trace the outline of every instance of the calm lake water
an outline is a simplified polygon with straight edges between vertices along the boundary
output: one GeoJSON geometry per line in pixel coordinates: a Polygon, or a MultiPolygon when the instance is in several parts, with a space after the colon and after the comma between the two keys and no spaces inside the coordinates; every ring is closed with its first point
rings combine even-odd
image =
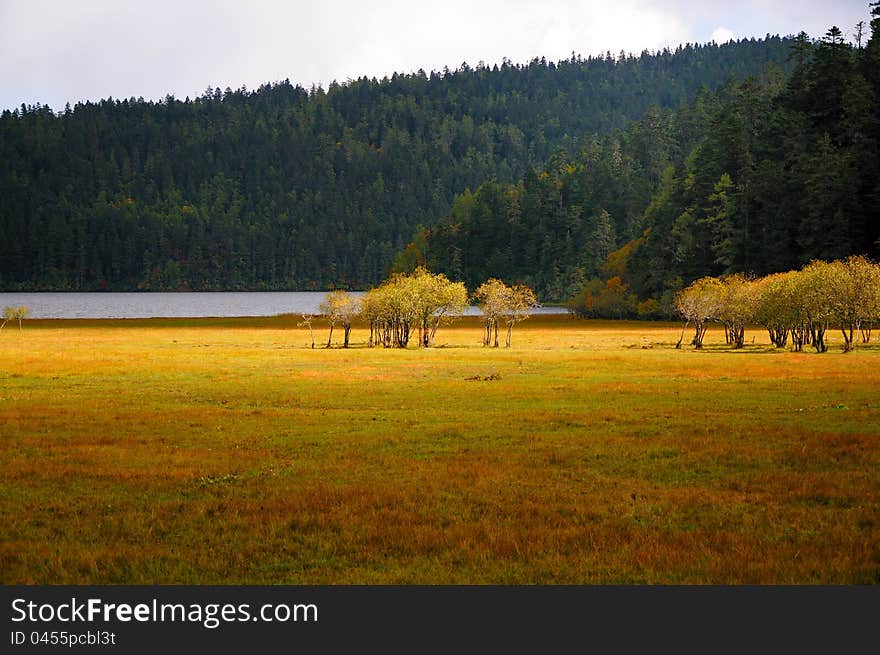
{"type": "MultiPolygon", "coordinates": [[[[289,313],[317,313],[319,305],[325,297],[325,292],[98,292],[87,293],[66,292],[19,292],[13,293],[0,293],[0,307],[24,305],[29,307],[34,318],[122,318],[270,316],[289,313]]],[[[538,309],[535,313],[559,314],[567,311],[564,307],[548,306],[538,309]]],[[[475,315],[481,313],[473,306],[464,314],[475,315]]],[[[359,291],[352,295],[362,295],[359,291]]]]}

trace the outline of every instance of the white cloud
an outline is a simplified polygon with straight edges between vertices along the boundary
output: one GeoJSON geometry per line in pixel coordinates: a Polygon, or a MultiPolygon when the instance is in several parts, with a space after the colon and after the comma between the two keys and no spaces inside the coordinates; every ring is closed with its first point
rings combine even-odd
{"type": "Polygon", "coordinates": [[[543,55],[552,60],[568,57],[573,51],[583,55],[671,47],[691,38],[686,25],[673,8],[635,0],[550,0],[537,4],[530,0],[448,0],[442,3],[389,0],[379,3],[351,0],[324,3],[254,0],[246,4],[232,0],[153,0],[149,2],[109,0],[31,0],[12,4],[0,1],[0,107],[40,101],[59,108],[68,100],[139,96],[159,99],[167,93],[194,96],[210,85],[253,88],[262,83],[287,78],[306,85],[358,77],[457,67],[466,60],[473,67],[481,60],[490,65],[505,57],[520,63],[543,55]]]}
{"type": "Polygon", "coordinates": [[[832,7],[818,0],[802,0],[798,3],[745,0],[744,6],[713,0],[697,3],[692,0],[473,0],[336,0],[332,3],[297,0],[63,0],[0,1],[0,109],[38,101],[58,108],[81,99],[140,96],[157,99],[170,92],[179,97],[199,95],[208,85],[256,88],[260,83],[285,79],[307,85],[357,77],[457,67],[465,60],[474,67],[481,59],[490,65],[505,57],[523,63],[542,55],[553,61],[575,53],[584,55],[674,48],[681,43],[708,40],[711,28],[723,24],[712,35],[718,41],[732,31],[741,36],[763,36],[766,32],[822,34],[833,21],[844,27],[865,17],[865,0],[838,0],[832,7]]]}
{"type": "Polygon", "coordinates": [[[717,44],[723,44],[736,39],[736,35],[729,29],[720,25],[711,33],[711,39],[717,44]]]}
{"type": "Polygon", "coordinates": [[[619,0],[612,5],[600,0],[573,2],[569,0],[552,0],[540,3],[496,0],[476,3],[466,0],[451,0],[438,6],[406,2],[392,3],[391,15],[406,16],[405,24],[388,17],[387,13],[370,13],[364,18],[363,29],[355,40],[344,48],[345,54],[335,62],[342,77],[356,77],[364,73],[377,74],[424,69],[455,68],[465,61],[473,66],[482,60],[491,66],[506,57],[516,62],[526,62],[535,57],[543,56],[550,60],[566,59],[573,52],[585,55],[613,52],[674,47],[690,37],[686,25],[672,13],[661,9],[640,7],[640,0],[619,0]]]}

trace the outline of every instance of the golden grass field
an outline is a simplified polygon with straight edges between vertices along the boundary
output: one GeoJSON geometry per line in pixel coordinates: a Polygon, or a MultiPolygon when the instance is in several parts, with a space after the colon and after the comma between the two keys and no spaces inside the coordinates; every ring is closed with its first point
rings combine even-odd
{"type": "Polygon", "coordinates": [[[0,501],[0,569],[3,583],[191,583],[195,584],[454,583],[731,583],[879,583],[880,573],[880,345],[842,355],[837,334],[827,355],[772,350],[763,331],[749,330],[745,351],[728,350],[719,327],[710,328],[705,351],[674,350],[681,326],[536,317],[514,329],[512,349],[482,349],[476,318],[440,330],[437,349],[367,350],[365,329],[354,328],[352,349],[308,349],[308,333],[290,316],[260,319],[105,321],[25,321],[23,333],[9,324],[0,334],[0,444],[3,462],[0,501]]]}

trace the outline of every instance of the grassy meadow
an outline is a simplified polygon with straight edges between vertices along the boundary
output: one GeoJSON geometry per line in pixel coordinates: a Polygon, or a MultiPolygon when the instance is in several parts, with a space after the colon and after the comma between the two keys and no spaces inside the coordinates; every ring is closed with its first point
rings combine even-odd
{"type": "MultiPolygon", "coordinates": [[[[567,317],[535,317],[514,330],[511,350],[483,348],[478,320],[470,317],[439,331],[437,349],[404,351],[365,348],[366,330],[355,327],[351,350],[308,348],[308,332],[289,318],[114,321],[25,321],[23,333],[10,324],[0,332],[0,573],[2,583],[382,584],[387,583],[755,583],[879,583],[880,574],[880,345],[842,355],[839,334],[829,333],[831,353],[775,351],[763,331],[749,330],[744,351],[728,350],[719,327],[710,328],[704,351],[674,350],[680,325],[571,320],[567,317]]],[[[315,335],[320,345],[328,333],[322,324],[315,335]]]]}

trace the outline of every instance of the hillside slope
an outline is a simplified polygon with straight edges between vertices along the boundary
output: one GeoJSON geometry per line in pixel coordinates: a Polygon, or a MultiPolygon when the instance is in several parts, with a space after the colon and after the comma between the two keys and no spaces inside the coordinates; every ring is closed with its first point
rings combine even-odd
{"type": "Polygon", "coordinates": [[[702,87],[714,88],[728,80],[761,73],[772,63],[784,66],[789,47],[784,39],[770,37],[722,45],[692,46],[640,56],[608,57],[472,68],[463,63],[458,70],[358,80],[309,90],[285,82],[262,86],[257,91],[208,89],[200,98],[153,103],[132,99],[83,103],[55,115],[48,107],[26,107],[0,116],[0,289],[324,289],[331,285],[361,288],[375,283],[386,274],[395,252],[407,244],[418,225],[431,225],[449,213],[454,195],[492,179],[505,182],[517,179],[559,150],[573,152],[585,135],[609,133],[653,108],[676,108],[692,100],[702,87]]]}

